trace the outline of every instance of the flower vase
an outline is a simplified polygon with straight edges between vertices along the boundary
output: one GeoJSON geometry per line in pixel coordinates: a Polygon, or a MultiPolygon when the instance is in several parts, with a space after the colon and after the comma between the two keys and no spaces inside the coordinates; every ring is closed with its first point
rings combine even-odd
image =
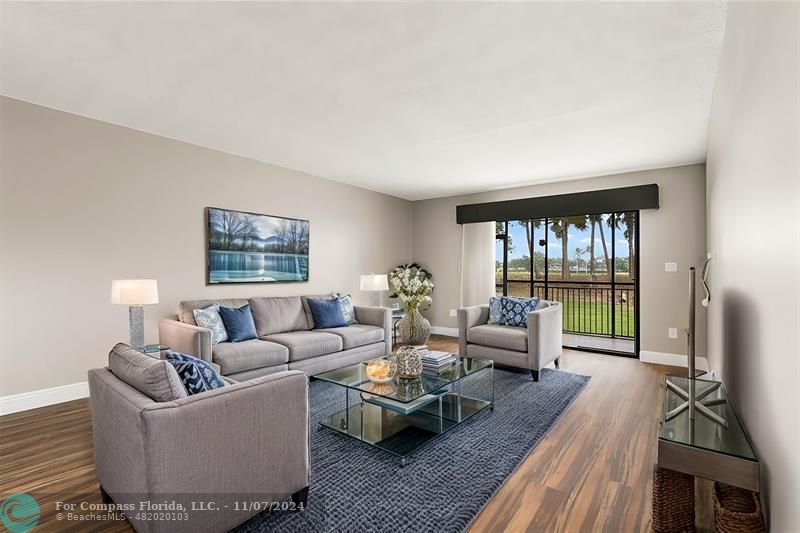
{"type": "Polygon", "coordinates": [[[426,343],[430,337],[431,331],[430,323],[419,311],[417,307],[410,308],[405,316],[397,322],[397,328],[399,336],[403,343],[414,346],[422,345],[426,343]]]}

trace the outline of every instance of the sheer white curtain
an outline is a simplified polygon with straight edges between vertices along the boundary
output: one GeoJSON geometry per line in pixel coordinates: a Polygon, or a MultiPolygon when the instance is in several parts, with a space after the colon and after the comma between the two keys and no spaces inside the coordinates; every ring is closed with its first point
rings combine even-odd
{"type": "Polygon", "coordinates": [[[486,304],[495,293],[495,248],[496,226],[494,222],[462,224],[462,242],[460,268],[460,307],[486,304]]]}

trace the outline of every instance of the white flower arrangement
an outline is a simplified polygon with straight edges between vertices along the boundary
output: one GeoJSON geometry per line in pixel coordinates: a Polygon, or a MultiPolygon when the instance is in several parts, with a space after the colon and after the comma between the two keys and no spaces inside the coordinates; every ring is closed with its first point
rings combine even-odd
{"type": "Polygon", "coordinates": [[[431,280],[432,274],[414,262],[410,264],[400,265],[390,272],[388,277],[395,291],[392,297],[397,298],[406,303],[409,313],[413,314],[420,304],[433,302],[430,294],[434,288],[434,284],[431,280]]]}

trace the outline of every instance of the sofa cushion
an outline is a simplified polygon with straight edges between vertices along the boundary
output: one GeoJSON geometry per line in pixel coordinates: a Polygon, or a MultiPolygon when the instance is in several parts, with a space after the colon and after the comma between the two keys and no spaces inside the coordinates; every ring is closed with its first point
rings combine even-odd
{"type": "Polygon", "coordinates": [[[109,368],[116,377],[150,398],[158,402],[165,402],[187,397],[186,391],[175,369],[166,361],[154,358],[144,354],[127,345],[119,343],[109,352],[109,368]]]}
{"type": "Polygon", "coordinates": [[[243,306],[238,308],[219,307],[219,312],[228,335],[229,342],[240,342],[257,338],[257,334],[251,310],[248,303],[243,306]]]}
{"type": "Polygon", "coordinates": [[[340,336],[343,342],[343,349],[349,349],[384,341],[385,332],[383,328],[375,326],[363,324],[357,324],[345,327],[321,329],[316,331],[331,333],[340,336]]]}
{"type": "Polygon", "coordinates": [[[281,344],[287,347],[289,351],[289,361],[296,361],[318,356],[337,352],[342,350],[343,346],[342,337],[331,333],[316,331],[295,331],[293,332],[283,333],[267,336],[264,340],[281,344]]]}
{"type": "Polygon", "coordinates": [[[527,352],[528,348],[528,329],[514,326],[496,325],[489,325],[488,324],[471,328],[467,330],[467,342],[489,347],[493,347],[522,352],[527,352]]]}
{"type": "Polygon", "coordinates": [[[348,326],[342,310],[342,305],[338,298],[333,298],[324,300],[320,299],[313,299],[309,298],[307,302],[314,318],[314,329],[325,329],[343,327],[348,326]]]}
{"type": "Polygon", "coordinates": [[[289,358],[289,351],[285,346],[271,342],[255,339],[237,343],[221,343],[212,347],[212,360],[220,366],[222,374],[227,375],[254,369],[288,363],[289,358]]]}
{"type": "Polygon", "coordinates": [[[193,313],[194,309],[203,309],[215,304],[226,307],[237,308],[249,303],[247,299],[236,298],[236,299],[201,300],[181,301],[179,305],[178,319],[181,322],[193,325],[197,325],[194,318],[193,313]]]}
{"type": "Polygon", "coordinates": [[[249,299],[259,339],[276,333],[309,330],[311,327],[303,308],[303,303],[300,297],[259,297],[249,299]]]}
{"type": "Polygon", "coordinates": [[[192,395],[224,387],[226,383],[211,365],[211,364],[193,356],[171,351],[166,351],[166,360],[175,368],[188,395],[192,395]]]}

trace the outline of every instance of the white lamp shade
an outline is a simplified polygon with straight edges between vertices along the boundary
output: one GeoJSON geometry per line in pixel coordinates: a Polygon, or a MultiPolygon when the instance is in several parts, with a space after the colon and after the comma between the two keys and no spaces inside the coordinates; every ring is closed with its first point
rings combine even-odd
{"type": "Polygon", "coordinates": [[[386,274],[363,274],[360,279],[360,290],[365,291],[384,291],[389,290],[388,277],[386,274]]]}
{"type": "Polygon", "coordinates": [[[134,306],[139,305],[158,304],[158,299],[157,280],[153,279],[133,279],[131,280],[112,280],[111,295],[111,303],[116,304],[134,306]]]}

